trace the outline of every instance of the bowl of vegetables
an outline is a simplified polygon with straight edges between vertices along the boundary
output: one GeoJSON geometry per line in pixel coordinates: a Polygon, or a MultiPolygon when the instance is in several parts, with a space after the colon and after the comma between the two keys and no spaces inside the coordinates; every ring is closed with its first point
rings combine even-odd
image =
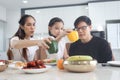
{"type": "Polygon", "coordinates": [[[65,70],[66,69],[67,71],[74,72],[88,72],[93,71],[96,67],[97,61],[92,59],[92,57],[90,56],[78,55],[76,56],[72,56],[70,57],[66,60],[65,60],[63,64],[65,70]]]}
{"type": "Polygon", "coordinates": [[[6,60],[0,60],[0,72],[1,72],[7,69],[9,62],[6,60]]]}

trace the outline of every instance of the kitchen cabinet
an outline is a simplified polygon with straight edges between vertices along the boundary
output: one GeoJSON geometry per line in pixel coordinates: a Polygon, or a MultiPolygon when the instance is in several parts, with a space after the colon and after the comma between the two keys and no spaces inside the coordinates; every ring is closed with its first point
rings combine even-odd
{"type": "Polygon", "coordinates": [[[89,9],[88,10],[90,19],[91,17],[93,28],[96,29],[100,26],[104,27],[102,28],[105,29],[106,25],[105,24],[106,20],[111,20],[120,19],[120,1],[111,1],[109,2],[104,2],[90,3],[88,5],[89,9]]]}
{"type": "Polygon", "coordinates": [[[1,6],[0,7],[0,20],[5,21],[6,21],[6,8],[5,8],[1,6]]]}
{"type": "Polygon", "coordinates": [[[107,39],[110,44],[112,49],[120,49],[120,20],[110,20],[109,22],[108,20],[106,24],[107,28],[107,39]]]}
{"type": "Polygon", "coordinates": [[[4,49],[4,24],[1,20],[0,23],[0,36],[1,34],[0,39],[0,51],[3,51],[4,49]]]}

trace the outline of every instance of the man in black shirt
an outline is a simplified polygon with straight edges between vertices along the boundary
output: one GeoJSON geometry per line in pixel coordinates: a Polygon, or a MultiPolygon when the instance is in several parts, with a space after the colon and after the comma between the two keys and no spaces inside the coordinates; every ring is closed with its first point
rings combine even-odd
{"type": "Polygon", "coordinates": [[[69,49],[69,56],[78,55],[88,55],[93,57],[94,60],[95,58],[98,62],[99,63],[106,63],[108,61],[112,60],[112,53],[109,43],[105,40],[101,38],[93,36],[92,36],[90,32],[92,28],[91,21],[87,16],[81,16],[77,18],[74,23],[75,28],[78,32],[79,38],[79,40],[71,44],[70,48],[69,49]]]}

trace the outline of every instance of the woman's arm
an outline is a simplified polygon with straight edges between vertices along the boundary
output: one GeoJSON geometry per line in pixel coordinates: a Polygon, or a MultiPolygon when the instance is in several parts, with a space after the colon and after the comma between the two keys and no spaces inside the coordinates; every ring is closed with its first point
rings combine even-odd
{"type": "Polygon", "coordinates": [[[46,43],[47,42],[51,43],[51,42],[47,37],[46,39],[40,40],[12,40],[10,46],[11,44],[11,48],[16,48],[17,49],[24,48],[32,46],[36,46],[34,45],[38,46],[42,46],[46,48],[50,48],[49,47],[46,43]]]}
{"type": "Polygon", "coordinates": [[[40,40],[13,40],[13,42],[11,44],[11,48],[18,48],[16,49],[22,48],[26,48],[26,47],[38,45],[39,41],[40,40]]]}

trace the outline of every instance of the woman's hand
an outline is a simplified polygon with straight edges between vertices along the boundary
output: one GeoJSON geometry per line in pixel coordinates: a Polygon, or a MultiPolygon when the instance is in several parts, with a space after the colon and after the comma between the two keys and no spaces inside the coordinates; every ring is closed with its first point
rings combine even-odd
{"type": "Polygon", "coordinates": [[[45,49],[49,49],[49,47],[47,43],[51,43],[51,38],[45,38],[43,39],[38,42],[38,46],[41,46],[45,48],[45,49]]]}

